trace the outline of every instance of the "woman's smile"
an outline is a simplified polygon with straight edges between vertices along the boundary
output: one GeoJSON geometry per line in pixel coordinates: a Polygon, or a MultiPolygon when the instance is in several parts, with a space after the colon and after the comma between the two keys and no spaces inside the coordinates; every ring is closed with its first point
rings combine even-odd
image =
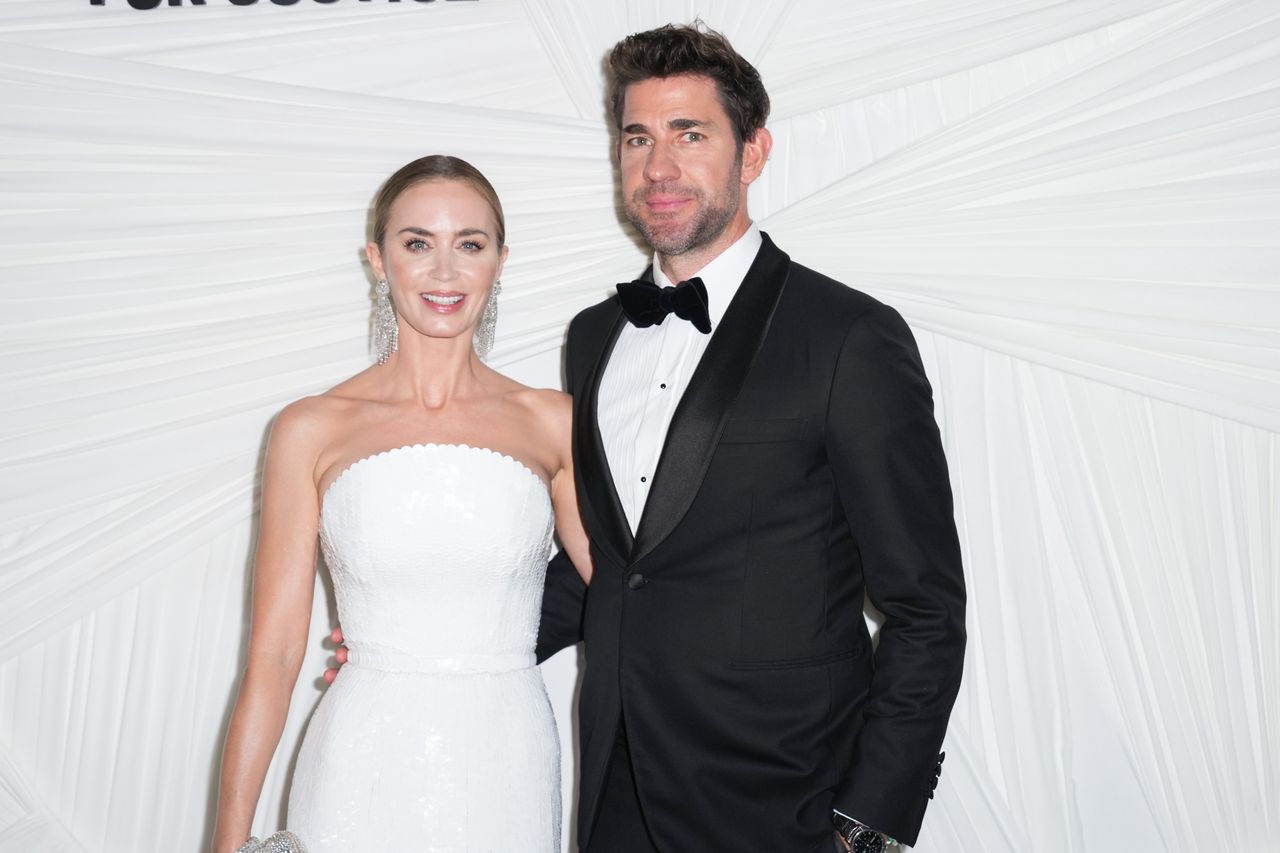
{"type": "Polygon", "coordinates": [[[461,309],[461,306],[465,299],[465,295],[457,292],[445,291],[433,291],[420,294],[423,300],[430,306],[431,310],[441,313],[452,313],[461,309]]]}

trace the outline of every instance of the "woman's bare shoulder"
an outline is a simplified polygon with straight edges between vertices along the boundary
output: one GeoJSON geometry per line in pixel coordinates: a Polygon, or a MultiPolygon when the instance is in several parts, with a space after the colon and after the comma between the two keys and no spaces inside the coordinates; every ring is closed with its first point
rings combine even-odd
{"type": "Polygon", "coordinates": [[[520,419],[529,438],[534,440],[544,455],[544,466],[553,479],[562,470],[570,465],[572,414],[571,398],[568,394],[552,389],[525,388],[516,394],[518,409],[521,413],[520,419]]]}
{"type": "Polygon", "coordinates": [[[274,442],[277,435],[283,440],[291,442],[301,442],[321,448],[363,408],[374,402],[365,371],[319,394],[303,397],[286,405],[276,417],[272,432],[274,442]]]}
{"type": "Polygon", "coordinates": [[[516,394],[521,405],[525,406],[539,419],[556,428],[567,428],[572,418],[572,399],[569,394],[555,389],[522,387],[516,394]]]}
{"type": "Polygon", "coordinates": [[[272,453],[278,453],[288,449],[298,452],[310,451],[309,455],[316,456],[328,442],[335,425],[340,419],[339,407],[321,394],[295,400],[284,407],[274,420],[271,431],[270,445],[272,453]]]}

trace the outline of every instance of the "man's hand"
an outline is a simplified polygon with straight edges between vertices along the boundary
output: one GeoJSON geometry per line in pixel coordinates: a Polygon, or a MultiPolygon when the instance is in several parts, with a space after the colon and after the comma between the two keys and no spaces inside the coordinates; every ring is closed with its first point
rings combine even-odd
{"type": "Polygon", "coordinates": [[[336,678],[340,667],[348,661],[348,650],[343,643],[343,636],[341,628],[334,628],[329,638],[337,645],[334,656],[337,662],[337,666],[324,670],[323,677],[327,684],[332,684],[336,678]]]}

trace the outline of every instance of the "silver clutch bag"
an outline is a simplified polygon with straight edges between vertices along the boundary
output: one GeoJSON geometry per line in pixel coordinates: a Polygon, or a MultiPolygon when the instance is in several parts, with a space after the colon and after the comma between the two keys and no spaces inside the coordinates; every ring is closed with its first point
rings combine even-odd
{"type": "Polygon", "coordinates": [[[294,833],[286,831],[281,831],[273,834],[268,838],[260,840],[253,836],[243,845],[234,852],[237,853],[306,853],[305,847],[294,833]]]}

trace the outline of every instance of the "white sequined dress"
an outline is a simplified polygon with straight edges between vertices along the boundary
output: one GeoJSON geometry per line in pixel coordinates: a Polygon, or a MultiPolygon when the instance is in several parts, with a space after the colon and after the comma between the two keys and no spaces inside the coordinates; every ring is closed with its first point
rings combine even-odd
{"type": "Polygon", "coordinates": [[[310,721],[296,767],[289,800],[288,824],[312,853],[409,853],[518,850],[530,853],[558,853],[561,816],[558,739],[548,697],[533,655],[553,523],[549,493],[542,479],[514,459],[489,450],[458,445],[412,445],[356,461],[327,488],[319,517],[322,549],[333,578],[340,618],[350,655],[310,721]]]}

